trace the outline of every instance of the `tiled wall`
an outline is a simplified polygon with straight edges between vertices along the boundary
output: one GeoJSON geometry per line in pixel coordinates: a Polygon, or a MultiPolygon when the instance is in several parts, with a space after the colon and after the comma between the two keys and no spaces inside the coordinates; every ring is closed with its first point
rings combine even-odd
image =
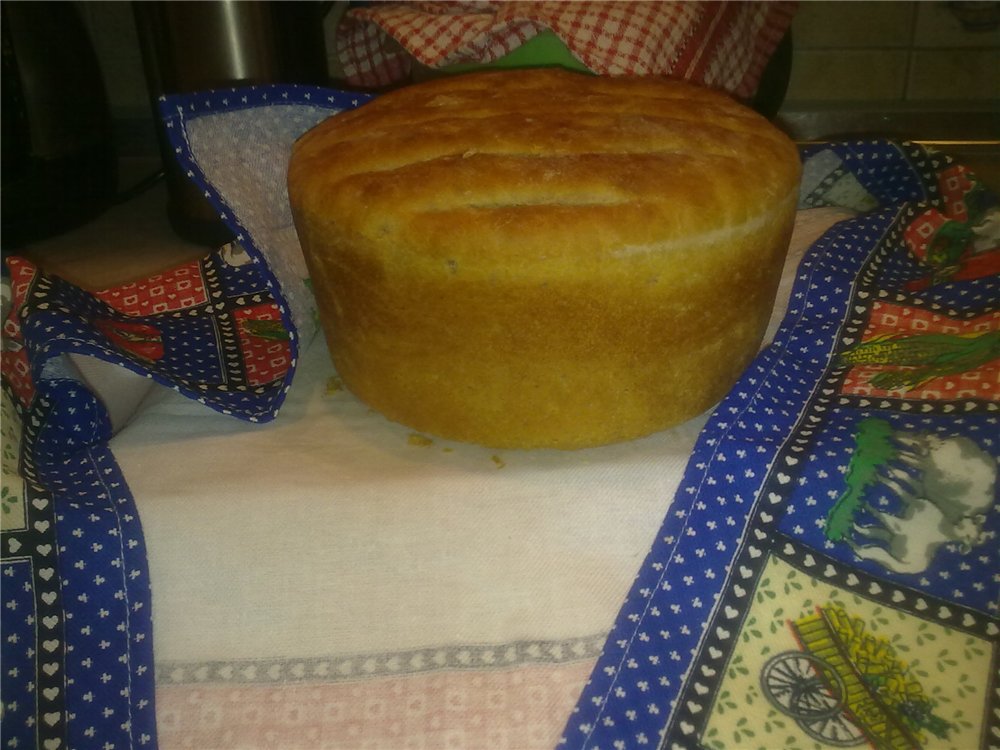
{"type": "MultiPolygon", "coordinates": [[[[909,2],[849,2],[837,1],[802,2],[793,24],[794,58],[786,105],[804,109],[811,103],[841,102],[848,107],[876,101],[890,106],[904,103],[910,107],[924,103],[938,108],[951,105],[957,108],[1000,103],[1000,27],[983,31],[966,31],[950,7],[964,4],[935,1],[909,2]]],[[[1000,10],[995,3],[964,3],[968,6],[977,5],[980,11],[1000,10]]]]}

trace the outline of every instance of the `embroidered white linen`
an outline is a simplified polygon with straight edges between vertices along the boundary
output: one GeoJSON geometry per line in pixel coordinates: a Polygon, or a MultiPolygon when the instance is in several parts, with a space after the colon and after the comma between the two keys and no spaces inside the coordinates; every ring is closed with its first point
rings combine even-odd
{"type": "MultiPolygon", "coordinates": [[[[282,171],[294,134],[308,123],[289,123],[281,106],[201,118],[188,125],[191,146],[201,154],[200,165],[246,227],[286,291],[301,346],[297,373],[277,419],[267,424],[246,424],[157,384],[136,407],[138,388],[126,388],[90,366],[84,374],[113,411],[118,432],[110,445],[136,499],[146,540],[153,597],[153,624],[158,685],[165,688],[160,728],[162,750],[194,742],[204,748],[279,746],[268,731],[239,731],[237,724],[257,726],[235,707],[284,700],[304,729],[283,714],[267,719],[282,725],[284,747],[469,747],[479,721],[499,728],[534,722],[527,733],[501,731],[488,741],[492,749],[552,746],[666,513],[707,413],[676,428],[638,441],[575,452],[494,450],[419,436],[373,412],[337,385],[322,338],[310,336],[316,324],[287,207],[282,171]],[[380,700],[399,701],[397,675],[454,675],[457,671],[480,676],[464,682],[466,739],[457,741],[437,709],[441,685],[408,683],[423,706],[426,722],[406,725],[391,741],[392,725],[373,713],[345,729],[322,691],[311,714],[296,686],[354,685],[352,711],[366,711],[361,685],[379,683],[380,700]],[[525,688],[519,672],[538,664],[567,667],[534,672],[535,678],[560,687],[529,722],[513,696],[525,688]],[[206,688],[266,688],[266,695],[232,692],[209,703],[206,688]]],[[[778,329],[801,253],[843,213],[815,208],[800,212],[767,339],[778,329]]],[[[307,108],[300,115],[310,121],[322,114],[307,108]]]]}
{"type": "MultiPolygon", "coordinates": [[[[146,538],[153,591],[157,662],[172,663],[359,654],[451,645],[603,637],[666,512],[706,414],[674,429],[638,441],[582,451],[495,451],[473,445],[422,439],[368,409],[347,392],[330,386],[335,374],[319,336],[305,351],[283,411],[273,423],[253,426],[224,415],[157,385],[111,444],[137,501],[146,538]]],[[[838,216],[831,210],[800,211],[769,335],[777,329],[801,252],[838,216]]]]}

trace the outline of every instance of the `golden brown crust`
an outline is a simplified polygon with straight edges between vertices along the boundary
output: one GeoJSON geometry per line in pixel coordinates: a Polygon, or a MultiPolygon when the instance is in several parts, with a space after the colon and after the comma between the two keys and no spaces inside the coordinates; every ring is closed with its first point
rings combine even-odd
{"type": "Polygon", "coordinates": [[[636,437],[696,415],[725,393],[754,352],[766,323],[793,219],[800,165],[794,145],[767,121],[721,94],[662,79],[607,79],[549,70],[533,70],[449,77],[399,90],[319,124],[296,143],[289,169],[289,196],[335,363],[347,387],[388,416],[426,432],[503,447],[580,447],[636,437]]]}

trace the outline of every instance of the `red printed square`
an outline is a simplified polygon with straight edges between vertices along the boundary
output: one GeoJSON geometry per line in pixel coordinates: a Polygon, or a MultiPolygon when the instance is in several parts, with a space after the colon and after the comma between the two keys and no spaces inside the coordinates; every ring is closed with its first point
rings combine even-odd
{"type": "Polygon", "coordinates": [[[143,316],[177,311],[199,306],[208,303],[208,296],[199,261],[193,261],[161,274],[158,274],[147,279],[98,292],[97,297],[118,311],[131,316],[143,316]]]}

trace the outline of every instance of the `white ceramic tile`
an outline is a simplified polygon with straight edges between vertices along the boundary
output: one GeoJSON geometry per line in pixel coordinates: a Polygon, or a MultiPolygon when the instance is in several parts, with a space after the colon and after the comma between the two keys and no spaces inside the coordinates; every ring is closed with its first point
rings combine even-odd
{"type": "Polygon", "coordinates": [[[849,101],[902,100],[905,84],[908,52],[904,50],[797,50],[794,56],[789,87],[786,97],[788,101],[818,101],[845,100],[849,101]]]}
{"type": "Polygon", "coordinates": [[[964,29],[959,19],[952,10],[952,6],[962,5],[962,3],[920,2],[917,6],[916,23],[914,37],[914,46],[918,48],[974,47],[981,48],[1000,48],[1000,27],[989,31],[969,31],[964,29]]]}
{"type": "Polygon", "coordinates": [[[792,33],[795,46],[800,49],[860,48],[869,47],[906,47],[911,43],[915,2],[851,2],[822,0],[822,1],[801,3],[793,20],[792,33]]]}
{"type": "Polygon", "coordinates": [[[928,100],[990,100],[1000,103],[1000,49],[984,50],[951,49],[947,50],[919,50],[913,51],[906,93],[906,98],[913,101],[928,100]]]}

